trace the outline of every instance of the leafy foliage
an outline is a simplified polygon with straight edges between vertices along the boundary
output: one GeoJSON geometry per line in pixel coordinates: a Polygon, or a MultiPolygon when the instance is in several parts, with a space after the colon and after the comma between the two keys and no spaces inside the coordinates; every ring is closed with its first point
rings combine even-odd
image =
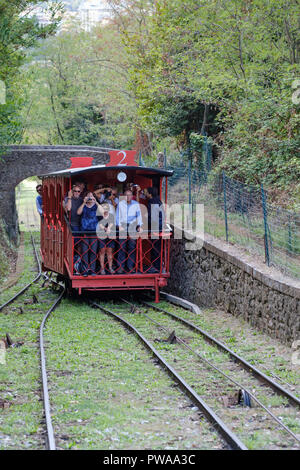
{"type": "Polygon", "coordinates": [[[43,42],[43,46],[33,52],[31,65],[26,72],[31,80],[29,90],[31,105],[27,120],[26,142],[32,143],[39,139],[40,143],[89,145],[111,147],[131,147],[134,141],[135,131],[134,120],[136,109],[134,100],[127,88],[127,79],[126,57],[118,34],[114,25],[106,26],[100,25],[91,33],[84,31],[75,21],[58,35],[43,42]]]}
{"type": "Polygon", "coordinates": [[[299,0],[209,0],[203,3],[196,0],[158,0],[154,3],[135,0],[125,2],[112,0],[125,15],[124,3],[136,13],[135,28],[123,21],[120,25],[130,60],[130,86],[137,100],[140,120],[143,126],[164,138],[168,135],[176,136],[180,145],[191,146],[191,136],[205,132],[214,139],[216,160],[215,164],[216,172],[225,167],[229,174],[247,182],[256,183],[263,181],[280,189],[287,187],[297,198],[297,184],[299,180],[299,160],[297,155],[299,120],[297,104],[292,102],[292,85],[299,72],[299,0]],[[149,9],[139,14],[139,5],[149,9]]]}
{"type": "Polygon", "coordinates": [[[299,0],[155,0],[108,0],[114,11],[114,19],[107,25],[100,24],[87,34],[77,23],[65,24],[57,36],[51,37],[57,25],[57,9],[50,26],[40,27],[35,19],[19,13],[26,7],[35,6],[38,0],[25,0],[12,3],[1,2],[0,36],[2,40],[0,47],[0,78],[8,83],[6,106],[0,105],[0,141],[54,144],[78,144],[128,148],[141,144],[149,152],[162,151],[165,144],[170,149],[191,150],[187,153],[200,167],[202,135],[206,134],[214,144],[214,172],[225,169],[228,174],[245,182],[255,184],[264,183],[274,196],[280,197],[284,191],[290,199],[285,205],[300,204],[299,169],[299,85],[294,88],[299,72],[299,0]],[[39,38],[39,47],[30,53],[27,66],[20,71],[28,48],[35,44],[39,38]],[[293,93],[298,98],[292,101],[293,93]]]}
{"type": "Polygon", "coordinates": [[[50,21],[48,25],[40,25],[34,13],[34,8],[39,4],[38,0],[16,0],[13,2],[6,0],[0,0],[0,79],[5,87],[5,100],[0,106],[0,144],[16,143],[20,141],[22,137],[22,125],[20,115],[20,109],[26,100],[23,92],[24,80],[22,75],[21,68],[26,59],[26,52],[40,40],[54,34],[61,19],[62,5],[48,2],[48,12],[50,16],[50,21]]]}

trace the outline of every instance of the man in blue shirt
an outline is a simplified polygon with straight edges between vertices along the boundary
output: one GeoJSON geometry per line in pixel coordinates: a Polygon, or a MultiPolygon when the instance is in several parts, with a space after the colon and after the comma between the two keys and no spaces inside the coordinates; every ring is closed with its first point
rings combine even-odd
{"type": "Polygon", "coordinates": [[[40,184],[39,183],[36,187],[36,192],[37,190],[38,196],[36,198],[36,206],[39,213],[42,218],[43,214],[42,193],[42,185],[40,184]]]}
{"type": "Polygon", "coordinates": [[[136,239],[137,233],[142,233],[142,226],[143,224],[139,202],[133,200],[133,194],[131,190],[125,190],[125,199],[121,200],[117,207],[116,224],[119,228],[119,243],[120,245],[118,253],[118,273],[123,274],[126,268],[129,273],[135,272],[136,260],[136,239]]]}

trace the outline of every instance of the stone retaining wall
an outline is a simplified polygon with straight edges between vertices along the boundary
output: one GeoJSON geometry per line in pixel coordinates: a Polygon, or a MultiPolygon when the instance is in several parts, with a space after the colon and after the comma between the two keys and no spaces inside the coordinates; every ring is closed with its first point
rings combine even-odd
{"type": "Polygon", "coordinates": [[[187,239],[177,240],[172,240],[171,261],[171,277],[168,287],[168,291],[205,307],[217,307],[236,316],[240,316],[257,328],[286,344],[291,345],[293,341],[300,340],[300,283],[283,277],[280,273],[266,267],[257,265],[252,257],[237,252],[237,248],[207,236],[202,248],[192,251],[185,250],[187,239]]]}

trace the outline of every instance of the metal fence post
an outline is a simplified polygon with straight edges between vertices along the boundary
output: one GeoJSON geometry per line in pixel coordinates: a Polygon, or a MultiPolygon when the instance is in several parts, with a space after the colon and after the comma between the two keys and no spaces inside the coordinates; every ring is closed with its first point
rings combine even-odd
{"type": "Polygon", "coordinates": [[[189,224],[191,227],[192,221],[192,163],[191,158],[190,147],[188,151],[189,153],[189,157],[188,172],[188,176],[189,194],[189,224]]]}
{"type": "Polygon", "coordinates": [[[224,206],[224,214],[225,224],[226,238],[227,243],[228,241],[228,225],[227,208],[227,201],[226,184],[226,175],[224,171],[222,172],[223,180],[223,188],[224,206]]]}
{"type": "Polygon", "coordinates": [[[293,252],[292,239],[291,221],[291,216],[292,215],[288,214],[288,249],[291,253],[293,252]]]}
{"type": "MultiPolygon", "coordinates": [[[[163,179],[163,184],[162,188],[164,195],[164,199],[166,202],[167,190],[167,181],[165,176],[163,179]]],[[[167,169],[167,152],[165,147],[164,150],[164,169],[167,169]]]]}
{"type": "Polygon", "coordinates": [[[265,256],[265,262],[266,262],[269,267],[270,265],[269,247],[268,238],[268,231],[267,214],[266,197],[265,192],[262,184],[261,183],[262,208],[263,208],[264,228],[264,236],[265,256]]]}

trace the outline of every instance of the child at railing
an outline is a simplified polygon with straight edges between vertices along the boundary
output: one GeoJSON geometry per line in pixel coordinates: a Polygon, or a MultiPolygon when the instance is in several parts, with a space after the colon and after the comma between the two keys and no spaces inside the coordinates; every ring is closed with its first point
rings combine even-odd
{"type": "Polygon", "coordinates": [[[99,243],[100,251],[99,258],[101,269],[101,275],[106,275],[105,266],[105,254],[107,257],[109,270],[110,274],[115,274],[115,271],[113,269],[113,251],[115,247],[115,241],[111,238],[115,238],[115,219],[114,215],[110,212],[109,203],[102,204],[103,215],[99,222],[97,233],[99,239],[99,243]]]}

